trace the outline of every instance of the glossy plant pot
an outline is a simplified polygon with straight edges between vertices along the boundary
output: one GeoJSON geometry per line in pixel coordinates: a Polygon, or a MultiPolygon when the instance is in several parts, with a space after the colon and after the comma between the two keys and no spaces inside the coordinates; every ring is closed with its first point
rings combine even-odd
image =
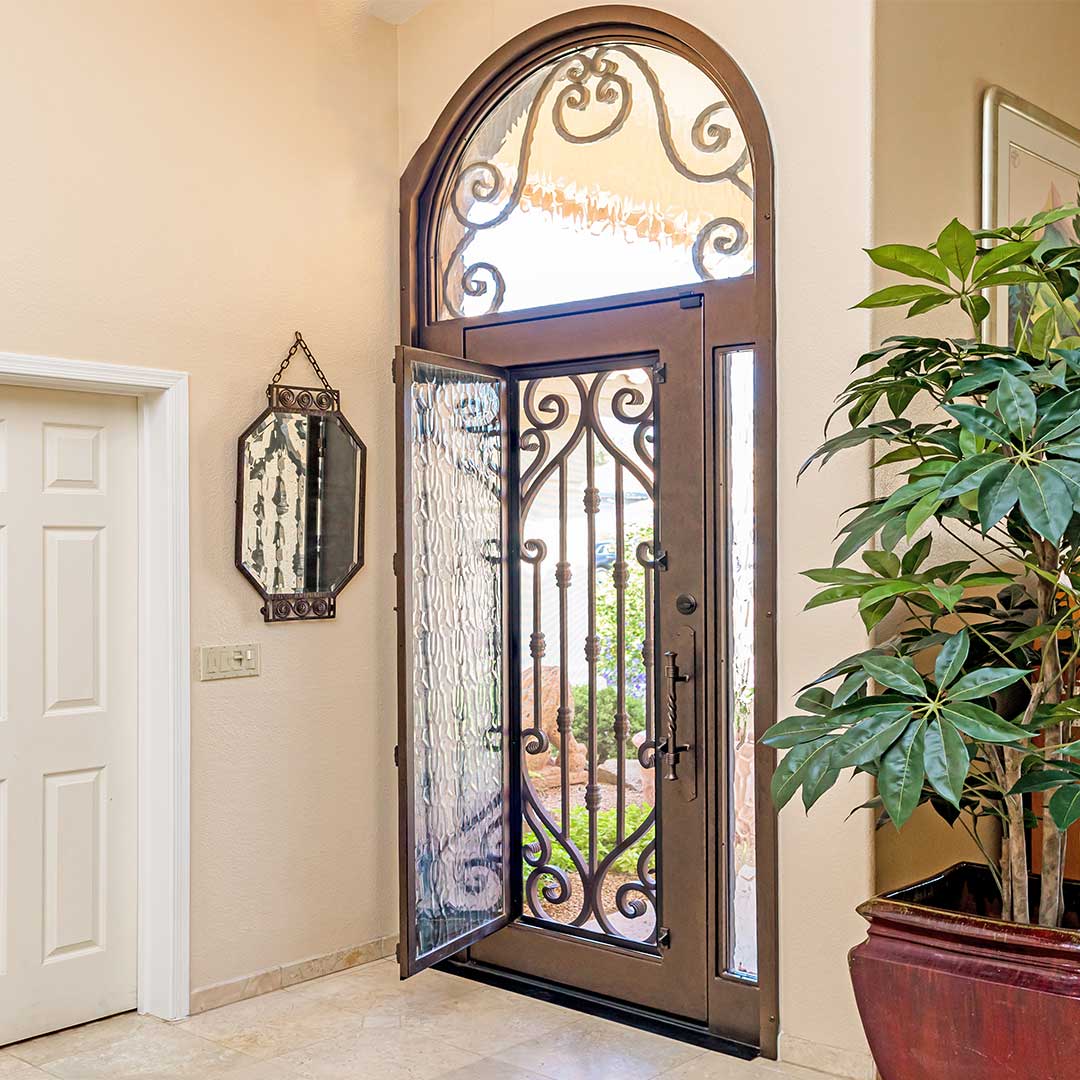
{"type": "MultiPolygon", "coordinates": [[[[862,1022],[882,1080],[1076,1080],[1080,1075],[1080,883],[1066,883],[1067,928],[1054,930],[1000,921],[1000,902],[987,868],[963,862],[931,879],[870,900],[858,909],[870,925],[867,940],[850,951],[849,965],[862,1022]]],[[[1031,878],[1032,904],[1037,911],[1038,879],[1031,878]]]]}

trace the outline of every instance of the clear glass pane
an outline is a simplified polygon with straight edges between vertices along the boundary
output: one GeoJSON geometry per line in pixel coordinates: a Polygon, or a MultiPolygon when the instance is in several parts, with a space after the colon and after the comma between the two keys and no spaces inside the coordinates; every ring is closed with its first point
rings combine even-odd
{"type": "Polygon", "coordinates": [[[655,656],[652,630],[656,572],[651,563],[656,501],[653,461],[653,388],[651,368],[630,368],[533,379],[521,387],[521,564],[523,865],[525,914],[557,926],[573,925],[618,942],[654,943],[656,934],[655,726],[653,712],[655,656]]]}
{"type": "Polygon", "coordinates": [[[413,556],[409,573],[413,609],[412,680],[417,936],[417,957],[422,957],[492,921],[504,912],[503,833],[504,778],[503,715],[503,440],[499,382],[481,375],[416,363],[411,388],[411,455],[412,501],[409,510],[413,556]]]}
{"type": "Polygon", "coordinates": [[[757,977],[757,923],[754,692],[754,626],[755,521],[754,506],[754,353],[740,350],[726,355],[726,372],[728,431],[728,583],[730,672],[728,713],[729,717],[730,851],[729,968],[732,973],[749,978],[757,977]]]}
{"type": "Polygon", "coordinates": [[[532,73],[502,98],[470,137],[444,190],[438,210],[435,257],[438,270],[437,317],[471,316],[743,275],[753,271],[753,174],[746,140],[732,108],[714,81],[688,60],[657,46],[612,42],[562,56],[532,73]]]}

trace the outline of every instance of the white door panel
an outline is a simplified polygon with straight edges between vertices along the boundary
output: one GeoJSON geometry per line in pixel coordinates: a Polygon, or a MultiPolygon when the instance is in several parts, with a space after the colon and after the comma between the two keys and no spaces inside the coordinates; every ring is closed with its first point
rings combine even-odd
{"type": "Polygon", "coordinates": [[[137,418],[132,398],[0,386],[0,1045],[136,1007],[137,916],[137,418]]]}

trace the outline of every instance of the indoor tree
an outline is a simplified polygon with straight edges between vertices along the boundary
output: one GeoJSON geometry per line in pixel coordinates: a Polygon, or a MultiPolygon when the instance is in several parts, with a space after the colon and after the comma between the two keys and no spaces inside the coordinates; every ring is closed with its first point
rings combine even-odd
{"type": "Polygon", "coordinates": [[[838,662],[801,692],[798,713],[772,726],[763,741],[785,751],[771,785],[775,802],[782,807],[800,787],[807,810],[850,768],[876,777],[881,818],[902,827],[920,803],[929,802],[949,822],[965,828],[981,848],[1000,891],[1005,920],[1060,925],[1066,829],[1080,818],[1080,741],[1073,741],[1073,725],[1080,720],[1080,329],[1072,324],[1080,276],[1080,245],[1054,241],[1056,226],[1080,213],[1076,206],[1043,213],[1006,229],[973,232],[954,219],[928,248],[893,243],[867,251],[877,265],[915,280],[876,291],[857,307],[909,306],[909,318],[957,303],[973,324],[974,339],[896,336],[860,359],[833,415],[846,417],[847,430],[826,440],[802,468],[869,441],[877,451],[874,467],[900,466],[896,490],[845,511],[832,566],[805,571],[821,588],[806,607],[852,601],[877,640],[874,647],[838,662]],[[982,344],[993,289],[1018,312],[1009,345],[982,344]],[[1026,830],[1042,824],[1039,911],[1029,910],[1026,830]],[[988,817],[1001,821],[1001,859],[985,846],[979,823],[988,817]],[[1024,803],[1032,792],[1042,793],[1039,819],[1024,803]]]}

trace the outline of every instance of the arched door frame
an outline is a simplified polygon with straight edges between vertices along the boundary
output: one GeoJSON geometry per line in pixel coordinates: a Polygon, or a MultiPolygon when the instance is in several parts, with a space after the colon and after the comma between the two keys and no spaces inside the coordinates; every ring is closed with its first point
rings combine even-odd
{"type": "MultiPolygon", "coordinates": [[[[776,718],[776,527],[775,318],[773,154],[764,112],[751,85],[730,55],[697,27],[666,13],[626,4],[587,7],[548,19],[517,35],[485,59],[454,94],[402,176],[400,190],[401,343],[463,356],[466,329],[586,311],[622,308],[693,294],[704,297],[704,354],[708,359],[738,347],[752,348],[755,355],[755,708],[755,727],[758,737],[776,718]],[[432,310],[436,272],[430,253],[434,208],[459,151],[494,102],[526,74],[555,56],[607,39],[657,45],[681,55],[707,73],[718,84],[737,117],[750,149],[754,181],[754,273],[740,278],[692,282],[681,286],[474,317],[437,320],[432,310]]],[[[758,741],[755,754],[756,795],[759,1004],[758,1042],[763,1055],[775,1058],[779,1025],[777,882],[777,827],[769,790],[776,754],[758,741]]],[[[726,783],[720,782],[720,761],[712,769],[710,904],[715,914],[724,900],[720,824],[726,820],[726,783]]],[[[710,955],[721,957],[723,941],[709,940],[710,955]]],[[[725,1017],[711,1015],[710,1026],[722,1031],[725,1017]]],[[[712,919],[714,937],[720,920],[712,919]]]]}

